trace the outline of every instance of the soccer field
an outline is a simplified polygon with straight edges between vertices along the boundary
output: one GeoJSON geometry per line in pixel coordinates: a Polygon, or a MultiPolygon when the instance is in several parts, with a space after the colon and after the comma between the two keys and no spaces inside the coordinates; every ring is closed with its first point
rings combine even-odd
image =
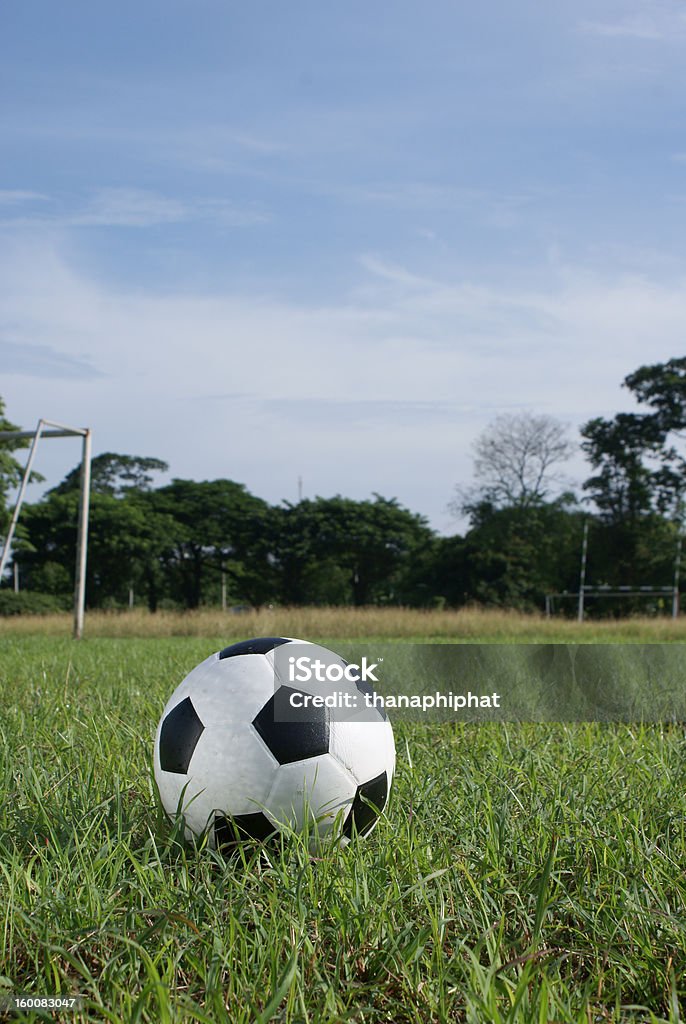
{"type": "MultiPolygon", "coordinates": [[[[686,995],[686,823],[686,740],[682,726],[404,724],[396,727],[397,773],[387,815],[368,839],[312,857],[296,836],[283,840],[277,850],[245,850],[232,858],[181,843],[155,806],[151,768],[153,735],[165,701],[190,668],[225,643],[254,634],[255,623],[231,619],[232,635],[92,636],[75,645],[55,627],[53,637],[3,624],[0,725],[3,765],[0,801],[0,888],[2,932],[0,994],[80,996],[78,1008],[58,1014],[62,1021],[236,1022],[435,1021],[505,1022],[678,1021],[686,995]]],[[[571,639],[566,626],[509,621],[511,639],[571,639]]],[[[650,639],[646,622],[585,631],[583,640],[650,639]]],[[[494,618],[481,635],[505,640],[508,628],[494,618]]],[[[335,631],[308,636],[335,647],[335,631]]],[[[424,636],[451,638],[438,624],[424,636]]],[[[40,1020],[35,1012],[23,1011],[15,1020],[40,1020]]]]}

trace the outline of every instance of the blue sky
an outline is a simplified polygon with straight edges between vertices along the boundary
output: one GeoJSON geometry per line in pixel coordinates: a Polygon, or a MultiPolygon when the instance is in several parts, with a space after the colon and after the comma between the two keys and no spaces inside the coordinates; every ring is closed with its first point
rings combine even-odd
{"type": "MultiPolygon", "coordinates": [[[[23,0],[0,13],[0,389],[10,418],[28,428],[40,417],[93,428],[95,449],[163,457],[175,476],[236,479],[267,500],[296,499],[299,475],[306,495],[395,496],[445,533],[456,528],[447,510],[456,483],[470,483],[472,442],[495,415],[526,409],[568,422],[573,437],[586,419],[632,407],[620,380],[639,365],[683,354],[685,337],[686,85],[686,6],[676,2],[501,3],[479,7],[451,2],[240,4],[214,0],[55,4],[23,0]]],[[[47,441],[37,464],[52,485],[78,460],[78,443],[47,441]]],[[[586,469],[580,457],[568,466],[570,480],[582,480],[586,469]]]]}

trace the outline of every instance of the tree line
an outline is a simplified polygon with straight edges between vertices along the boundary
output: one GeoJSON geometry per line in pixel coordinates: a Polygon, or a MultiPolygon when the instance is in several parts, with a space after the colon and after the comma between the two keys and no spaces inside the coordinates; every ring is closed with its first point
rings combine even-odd
{"type": "MultiPolygon", "coordinates": [[[[160,459],[104,452],[93,459],[87,590],[89,608],[126,607],[132,598],[152,611],[167,607],[195,608],[220,604],[260,606],[268,603],[345,605],[394,604],[421,607],[458,607],[468,603],[541,610],[545,594],[577,591],[583,523],[589,522],[588,583],[613,586],[671,585],[678,538],[683,528],[686,463],[679,450],[686,425],[686,357],[665,362],[641,367],[622,382],[640,407],[637,412],[592,419],[582,427],[580,444],[591,470],[578,492],[565,486],[560,471],[576,447],[553,417],[524,413],[499,417],[478,437],[474,452],[475,483],[458,489],[451,507],[468,521],[466,530],[453,536],[438,536],[422,516],[379,494],[360,502],[337,495],[271,505],[233,480],[194,481],[180,478],[156,487],[156,475],[169,469],[160,459]]],[[[73,588],[79,482],[78,467],[39,501],[23,507],[13,552],[22,591],[59,604],[68,602],[73,588]]],[[[7,529],[9,495],[21,476],[16,443],[0,442],[0,530],[7,529]]],[[[635,598],[634,605],[607,600],[596,609],[602,614],[646,609],[645,599],[635,598]]],[[[0,430],[16,429],[4,416],[4,404],[0,400],[0,430]]],[[[6,580],[1,593],[10,606],[6,580]]]]}

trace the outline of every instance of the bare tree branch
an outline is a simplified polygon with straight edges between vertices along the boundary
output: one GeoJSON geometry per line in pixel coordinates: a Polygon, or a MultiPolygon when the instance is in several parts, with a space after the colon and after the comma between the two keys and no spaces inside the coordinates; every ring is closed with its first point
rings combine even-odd
{"type": "Polygon", "coordinates": [[[575,446],[567,438],[565,425],[549,416],[524,413],[500,415],[483,431],[474,444],[474,473],[476,480],[476,489],[457,491],[472,504],[475,497],[498,506],[515,506],[525,507],[542,502],[549,497],[552,486],[563,478],[553,469],[572,455],[575,446]]]}

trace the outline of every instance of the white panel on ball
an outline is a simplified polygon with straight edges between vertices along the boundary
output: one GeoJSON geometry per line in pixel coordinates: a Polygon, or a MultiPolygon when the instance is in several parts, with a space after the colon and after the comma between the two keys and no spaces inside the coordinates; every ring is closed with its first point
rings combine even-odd
{"type": "Polygon", "coordinates": [[[298,830],[302,830],[305,822],[305,810],[309,813],[311,828],[322,836],[330,832],[339,813],[342,822],[355,796],[357,786],[350,773],[328,753],[304,761],[283,765],[279,769],[267,799],[266,807],[271,817],[279,823],[286,823],[298,830]]]}
{"type": "Polygon", "coordinates": [[[330,751],[352,774],[359,785],[375,777],[383,771],[387,772],[390,781],[395,765],[395,751],[392,736],[392,729],[389,722],[378,717],[376,721],[369,721],[368,716],[362,720],[336,721],[331,728],[330,751]]]}

